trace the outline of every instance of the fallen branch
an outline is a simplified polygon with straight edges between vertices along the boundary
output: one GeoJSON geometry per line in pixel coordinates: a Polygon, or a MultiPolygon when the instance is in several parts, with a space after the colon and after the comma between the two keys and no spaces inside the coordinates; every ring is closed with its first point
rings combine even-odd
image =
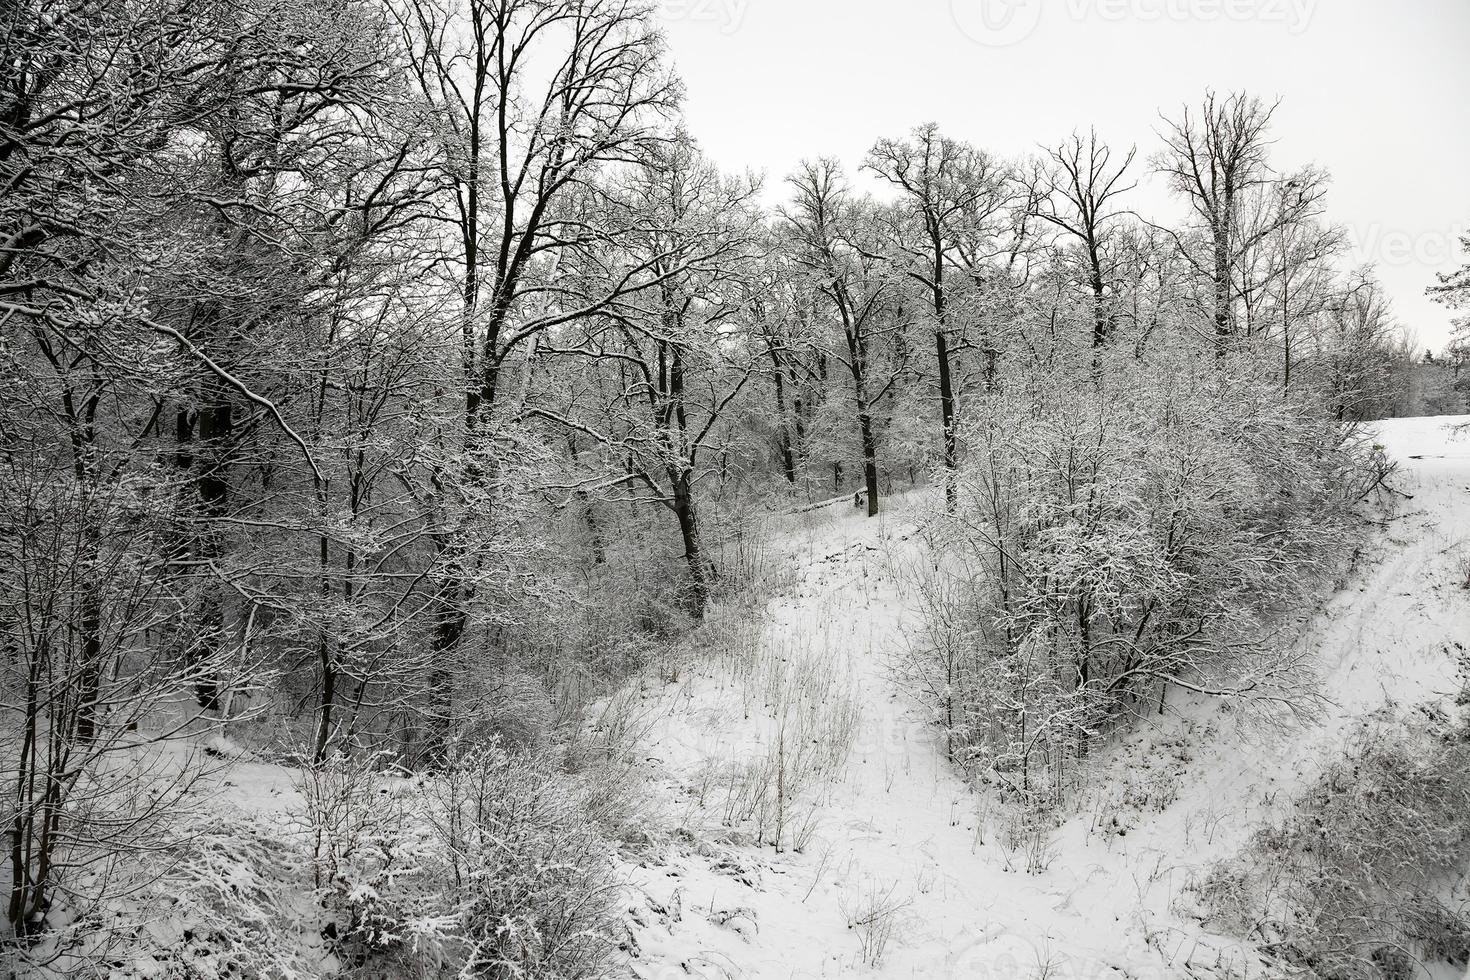
{"type": "Polygon", "coordinates": [[[1358,503],[1365,499],[1376,489],[1380,488],[1408,499],[1413,499],[1412,495],[1400,491],[1387,484],[1386,480],[1398,470],[1398,464],[1394,462],[1380,468],[1374,480],[1352,501],[1358,503]]]}
{"type": "Polygon", "coordinates": [[[811,512],[817,510],[845,502],[849,502],[853,499],[851,494],[845,494],[836,497],[803,506],[787,511],[787,514],[793,515],[811,512]]]}

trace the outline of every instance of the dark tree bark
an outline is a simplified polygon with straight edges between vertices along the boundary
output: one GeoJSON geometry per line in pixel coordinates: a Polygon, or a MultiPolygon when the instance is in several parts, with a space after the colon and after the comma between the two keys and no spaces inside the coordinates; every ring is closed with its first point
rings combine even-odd
{"type": "Polygon", "coordinates": [[[776,348],[772,346],[770,356],[773,363],[773,383],[778,422],[778,450],[780,454],[783,474],[789,483],[794,486],[797,478],[790,420],[787,411],[785,388],[786,380],[786,368],[776,348]]]}
{"type": "MultiPolygon", "coordinates": [[[[956,404],[946,332],[941,325],[934,334],[939,383],[943,437],[944,484],[947,510],[953,512],[957,503],[957,491],[955,474],[958,463],[958,450],[956,404]]],[[[936,303],[942,311],[942,298],[936,296],[936,303]]]]}
{"type": "Polygon", "coordinates": [[[684,472],[671,472],[672,508],[678,523],[689,579],[689,610],[696,619],[703,619],[707,609],[710,594],[709,573],[701,545],[699,525],[689,474],[684,472]]]}

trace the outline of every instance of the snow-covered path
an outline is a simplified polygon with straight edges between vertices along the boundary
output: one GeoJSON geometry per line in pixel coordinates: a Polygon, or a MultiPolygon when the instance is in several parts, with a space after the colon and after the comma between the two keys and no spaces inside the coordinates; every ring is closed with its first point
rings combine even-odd
{"type": "Polygon", "coordinates": [[[1410,495],[1378,544],[1383,554],[1325,607],[1304,635],[1322,666],[1324,692],[1336,705],[1318,725],[1262,739],[1235,731],[1233,715],[1216,704],[1196,704],[1118,743],[1106,761],[1111,795],[1088,799],[1052,839],[1046,871],[1027,875],[1023,859],[996,839],[997,827],[946,763],[932,729],[890,677],[889,663],[917,622],[904,570],[922,558],[909,504],[874,522],[849,514],[790,536],[782,558],[796,569],[795,581],[767,605],[753,657],[789,665],[804,658],[850,693],[861,710],[854,750],[837,776],[812,797],[810,838],[798,854],[757,845],[721,824],[695,785],[706,773],[766,754],[771,731],[722,666],[695,667],[676,683],[646,694],[653,722],[645,743],[679,834],[656,860],[629,870],[636,894],[630,921],[633,974],[642,977],[721,977],[1144,978],[1224,976],[1248,954],[1238,944],[1206,935],[1190,917],[1186,886],[1193,871],[1228,853],[1309,778],[1352,720],[1392,700],[1408,704],[1451,693],[1451,648],[1470,641],[1470,593],[1464,589],[1470,547],[1470,439],[1451,440],[1443,418],[1384,422],[1381,439],[1402,468],[1393,486],[1410,495]],[[1094,832],[1096,813],[1117,813],[1122,786],[1159,802],[1126,813],[1125,834],[1094,832]],[[864,923],[873,909],[891,911],[864,923]]]}
{"type": "MultiPolygon", "coordinates": [[[[646,977],[678,976],[800,978],[852,976],[962,978],[1161,976],[1159,955],[1146,942],[1143,921],[1124,915],[1138,905],[1137,895],[1114,901],[1119,874],[1135,862],[1129,852],[1088,837],[1084,827],[1069,844],[1059,839],[1046,874],[1026,875],[1024,857],[998,842],[999,822],[985,820],[979,800],[954,773],[935,740],[936,730],[892,679],[889,666],[917,621],[904,570],[922,558],[909,505],[880,521],[842,516],[792,552],[801,572],[796,587],[770,602],[761,642],[789,656],[816,658],[847,674],[862,712],[855,745],[842,776],[820,794],[817,828],[800,854],[701,842],[665,865],[636,869],[634,878],[650,899],[634,973],[646,977]],[[866,914],[886,907],[893,911],[870,925],[860,922],[866,914]]],[[[655,731],[652,752],[659,761],[687,774],[708,759],[761,748],[740,712],[721,710],[720,701],[732,697],[726,685],[696,675],[665,696],[667,716],[655,731]]]]}
{"type": "MultiPolygon", "coordinates": [[[[694,975],[744,977],[846,977],[880,962],[882,976],[971,976],[954,970],[971,947],[1004,931],[984,913],[1003,898],[984,886],[993,878],[978,832],[974,798],[944,762],[930,727],[891,680],[886,666],[904,642],[902,627],[913,616],[903,593],[901,569],[919,557],[910,521],[842,516],[781,557],[799,568],[796,586],[769,603],[760,642],[791,657],[810,657],[845,676],[862,711],[854,746],[841,778],[821,789],[817,828],[799,854],[743,847],[697,850],[676,863],[677,878],[659,868],[640,883],[664,909],[680,905],[680,922],[665,922],[642,933],[641,976],[694,975]],[[876,905],[895,909],[885,920],[848,928],[876,905]],[[887,927],[893,930],[883,950],[873,949],[887,927]],[[715,922],[736,909],[741,912],[718,926],[715,922]],[[658,967],[673,964],[678,972],[659,972],[658,967]]],[[[727,688],[698,677],[670,696],[675,705],[657,738],[655,753],[678,766],[726,755],[744,740],[741,714],[720,712],[717,701],[731,696],[727,688]]]]}

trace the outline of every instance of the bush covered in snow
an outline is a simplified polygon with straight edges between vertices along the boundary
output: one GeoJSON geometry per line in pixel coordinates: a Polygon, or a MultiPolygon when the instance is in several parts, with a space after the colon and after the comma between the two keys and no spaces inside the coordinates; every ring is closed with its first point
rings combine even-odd
{"type": "Polygon", "coordinates": [[[1214,866],[1197,888],[1216,928],[1262,941],[1262,948],[1284,963],[1333,980],[1393,980],[1415,976],[1419,962],[1447,962],[1462,970],[1470,964],[1470,898],[1455,891],[1455,879],[1470,858],[1470,727],[1427,707],[1402,718],[1385,711],[1361,723],[1344,756],[1330,767],[1284,819],[1259,831],[1242,854],[1214,866]]]}
{"type": "Polygon", "coordinates": [[[456,915],[452,952],[459,972],[479,976],[556,980],[600,975],[612,949],[618,883],[611,866],[611,848],[567,779],[549,774],[546,760],[511,756],[491,746],[470,750],[428,786],[428,814],[439,848],[438,873],[447,905],[456,915]]]}
{"type": "Polygon", "coordinates": [[[301,803],[292,818],[215,814],[180,827],[177,839],[134,868],[131,889],[16,965],[37,978],[100,974],[124,980],[316,980],[320,978],[516,978],[520,980],[573,980],[607,976],[615,946],[618,881],[613,872],[612,851],[585,791],[589,780],[562,774],[553,756],[509,753],[492,744],[454,752],[451,766],[436,774],[409,776],[383,766],[384,757],[338,758],[301,770],[296,780],[301,803]]]}
{"type": "Polygon", "coordinates": [[[491,743],[466,749],[456,745],[442,772],[410,779],[380,773],[370,764],[334,763],[304,774],[305,826],[316,890],[335,956],[346,975],[364,977],[509,977],[552,980],[601,976],[613,946],[616,881],[612,872],[611,851],[579,782],[559,772],[553,756],[510,753],[491,743]]]}
{"type": "Polygon", "coordinates": [[[1351,508],[1370,460],[1359,439],[1308,391],[1284,393],[1245,355],[1225,361],[1161,353],[1150,357],[1109,356],[1107,370],[1094,376],[1090,365],[1065,363],[1020,374],[984,401],[966,432],[970,450],[958,479],[958,506],[933,522],[934,566],[924,587],[927,627],[904,664],[909,681],[930,703],[948,730],[952,755],[974,773],[1032,801],[1056,798],[1088,746],[1122,716],[1163,706],[1168,689],[1303,704],[1304,665],[1277,628],[1283,614],[1303,605],[1324,575],[1346,558],[1355,533],[1351,508]]]}

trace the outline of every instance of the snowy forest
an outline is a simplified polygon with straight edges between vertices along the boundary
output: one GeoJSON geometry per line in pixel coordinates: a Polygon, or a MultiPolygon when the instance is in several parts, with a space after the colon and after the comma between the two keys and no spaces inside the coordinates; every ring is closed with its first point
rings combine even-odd
{"type": "MultiPolygon", "coordinates": [[[[0,973],[10,977],[186,978],[1164,977],[1390,979],[1463,976],[1470,954],[1470,501],[1464,415],[1470,377],[1470,324],[1427,358],[1334,218],[1327,169],[1287,166],[1275,153],[1275,96],[1203,89],[1191,103],[1158,105],[1151,145],[1114,143],[1085,119],[1011,158],[918,118],[907,132],[875,132],[861,167],[846,167],[819,145],[789,175],[734,173],[701,152],[655,11],[631,0],[11,0],[0,14],[0,801],[0,973]],[[1145,178],[1165,181],[1174,210],[1155,214],[1137,190],[1145,178]]],[[[1470,302],[1470,265],[1423,286],[1453,309],[1470,302]]]]}

